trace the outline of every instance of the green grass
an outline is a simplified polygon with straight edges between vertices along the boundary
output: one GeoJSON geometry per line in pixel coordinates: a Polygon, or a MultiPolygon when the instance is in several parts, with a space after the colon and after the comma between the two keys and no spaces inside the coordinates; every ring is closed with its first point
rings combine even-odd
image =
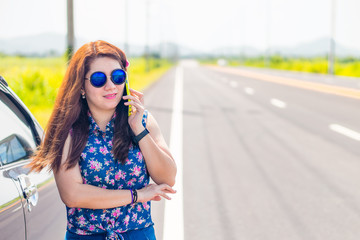
{"type": "Polygon", "coordinates": [[[134,59],[130,59],[130,66],[128,70],[129,74],[129,83],[130,87],[136,90],[142,91],[152,84],[155,81],[161,77],[173,64],[166,60],[158,59],[150,59],[150,65],[149,63],[150,71],[146,73],[146,62],[144,58],[136,58],[134,59]]]}
{"type": "MultiPolygon", "coordinates": [[[[277,55],[275,55],[270,57],[268,61],[265,61],[264,57],[244,58],[243,59],[237,58],[227,58],[228,66],[248,66],[262,68],[268,68],[284,70],[297,71],[305,72],[326,74],[328,70],[328,59],[319,57],[315,58],[290,58],[284,57],[277,55]]],[[[335,64],[335,75],[344,76],[356,77],[360,77],[360,59],[352,58],[337,58],[335,64]]],[[[208,64],[216,64],[217,59],[204,59],[200,62],[208,64]]]]}
{"type": "Polygon", "coordinates": [[[20,197],[16,197],[18,198],[15,198],[12,200],[4,204],[0,205],[0,210],[1,210],[6,207],[20,200],[20,197]]]}
{"type": "MultiPolygon", "coordinates": [[[[66,70],[67,64],[66,59],[62,57],[44,58],[33,58],[6,56],[0,56],[0,75],[4,77],[14,92],[18,95],[31,111],[42,126],[45,127],[50,116],[57,92],[66,70]]],[[[141,58],[130,59],[129,75],[130,87],[140,91],[142,91],[154,82],[172,66],[171,62],[161,59],[150,59],[150,71],[146,73],[145,64],[145,60],[141,58]]]]}

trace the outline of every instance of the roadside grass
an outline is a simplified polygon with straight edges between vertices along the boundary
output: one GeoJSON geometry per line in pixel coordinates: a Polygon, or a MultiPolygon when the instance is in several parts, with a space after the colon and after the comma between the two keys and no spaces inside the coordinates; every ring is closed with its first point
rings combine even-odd
{"type": "Polygon", "coordinates": [[[166,71],[170,69],[173,65],[172,63],[166,60],[160,59],[150,59],[149,63],[150,71],[146,73],[146,62],[144,58],[134,58],[129,60],[130,62],[130,66],[128,70],[129,74],[129,83],[130,87],[136,90],[143,91],[162,76],[166,71]]]}
{"type": "MultiPolygon", "coordinates": [[[[33,114],[44,129],[51,114],[56,95],[61,83],[67,67],[67,60],[63,57],[33,58],[9,56],[0,56],[0,75],[4,77],[13,91],[18,95],[33,114]]],[[[173,64],[166,60],[162,59],[150,59],[150,71],[146,73],[146,63],[144,58],[134,58],[129,60],[131,64],[128,70],[130,87],[137,90],[142,91],[156,80],[170,68],[173,64]]]]}
{"type": "MultiPolygon", "coordinates": [[[[328,61],[325,57],[303,58],[290,58],[277,55],[272,55],[267,62],[264,57],[242,58],[224,58],[227,62],[227,66],[246,66],[262,68],[270,68],[275,69],[295,71],[315,73],[326,74],[328,70],[328,61]]],[[[337,58],[335,62],[335,75],[342,76],[356,77],[360,77],[360,59],[350,57],[345,58],[337,58]]],[[[204,64],[217,64],[218,58],[201,59],[200,61],[204,64]]]]}

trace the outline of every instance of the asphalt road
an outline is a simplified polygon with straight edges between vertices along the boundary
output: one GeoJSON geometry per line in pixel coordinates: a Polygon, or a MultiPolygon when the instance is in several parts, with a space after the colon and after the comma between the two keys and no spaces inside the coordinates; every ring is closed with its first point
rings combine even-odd
{"type": "Polygon", "coordinates": [[[60,198],[56,185],[55,180],[42,187],[39,192],[39,201],[37,206],[33,208],[31,214],[27,215],[27,222],[28,240],[52,239],[56,240],[57,239],[61,240],[64,239],[66,230],[66,208],[60,198]]]}
{"type": "MultiPolygon", "coordinates": [[[[251,78],[209,67],[200,66],[193,61],[184,61],[180,66],[183,72],[183,191],[184,240],[197,239],[260,239],[301,239],[305,240],[320,239],[360,239],[360,135],[360,99],[341,96],[251,78]]],[[[171,69],[161,80],[145,91],[145,104],[159,122],[165,138],[169,142],[171,133],[172,99],[174,92],[175,69],[171,69]]],[[[294,78],[307,82],[320,82],[337,86],[357,88],[360,80],[344,78],[336,78],[320,75],[307,77],[303,74],[276,72],[267,73],[263,69],[260,73],[294,78]]],[[[163,240],[164,201],[153,203],[153,216],[158,239],[163,240]]],[[[174,215],[173,221],[180,225],[174,215]]]]}

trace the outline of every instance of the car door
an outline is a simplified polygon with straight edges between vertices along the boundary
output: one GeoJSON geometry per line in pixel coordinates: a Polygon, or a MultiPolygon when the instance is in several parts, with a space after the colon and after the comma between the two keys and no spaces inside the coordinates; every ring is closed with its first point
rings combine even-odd
{"type": "Polygon", "coordinates": [[[7,239],[26,239],[30,240],[37,239],[61,239],[64,235],[66,222],[65,207],[60,200],[53,178],[51,171],[45,169],[39,173],[30,173],[26,166],[31,160],[31,156],[40,142],[40,138],[42,134],[42,129],[16,96],[9,89],[2,87],[0,93],[0,160],[1,164],[0,177],[0,191],[7,194],[1,194],[0,201],[0,225],[1,239],[5,233],[7,239]]]}

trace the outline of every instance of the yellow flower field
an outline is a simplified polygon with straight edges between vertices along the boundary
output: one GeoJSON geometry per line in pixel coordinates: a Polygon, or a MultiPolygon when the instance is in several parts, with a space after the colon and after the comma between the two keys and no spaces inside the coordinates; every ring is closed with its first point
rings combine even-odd
{"type": "MultiPolygon", "coordinates": [[[[7,56],[0,56],[0,75],[5,78],[12,90],[18,95],[31,111],[44,129],[51,113],[53,104],[58,90],[66,70],[67,64],[66,59],[62,57],[44,58],[31,58],[7,56]]],[[[145,72],[145,59],[141,58],[130,59],[129,75],[130,87],[142,91],[168,70],[173,65],[169,62],[161,59],[150,59],[150,72],[145,72]]]]}

